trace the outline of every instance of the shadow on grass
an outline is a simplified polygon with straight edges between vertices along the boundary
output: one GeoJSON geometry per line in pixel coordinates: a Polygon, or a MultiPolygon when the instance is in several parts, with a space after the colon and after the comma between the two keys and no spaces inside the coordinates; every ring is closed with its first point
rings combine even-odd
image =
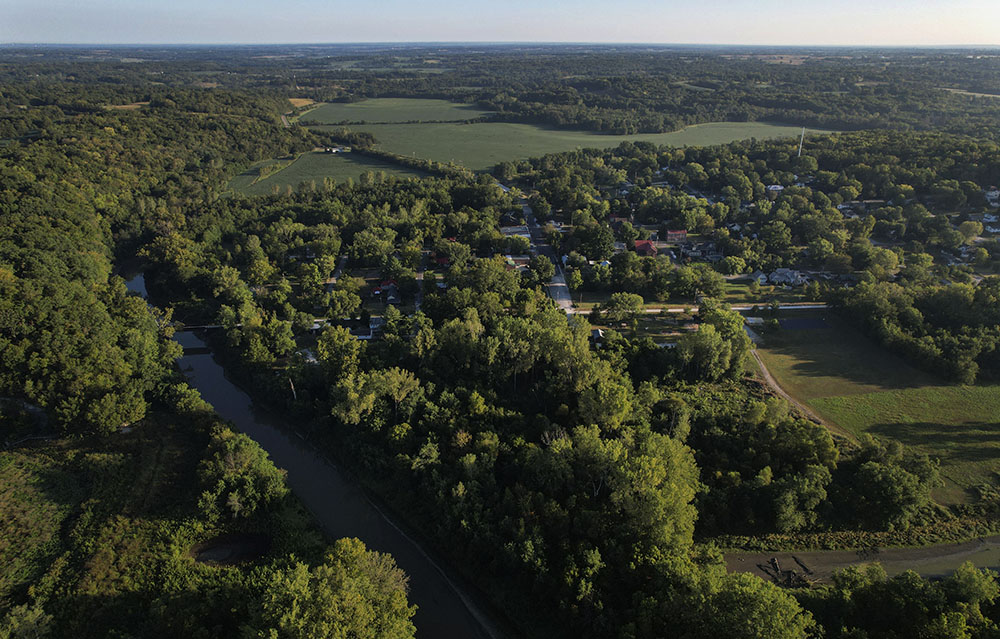
{"type": "Polygon", "coordinates": [[[903,360],[852,329],[840,326],[838,322],[827,320],[831,328],[783,331],[767,338],[766,349],[773,354],[789,358],[796,362],[787,369],[795,375],[803,377],[818,377],[841,378],[848,382],[884,390],[906,389],[921,386],[935,386],[944,385],[942,380],[916,369],[903,360]]]}
{"type": "Polygon", "coordinates": [[[875,435],[892,438],[908,446],[920,447],[931,455],[946,458],[951,457],[956,461],[979,462],[994,460],[1000,462],[1000,422],[971,422],[949,426],[935,423],[923,422],[921,423],[908,423],[876,424],[867,430],[875,435]]]}

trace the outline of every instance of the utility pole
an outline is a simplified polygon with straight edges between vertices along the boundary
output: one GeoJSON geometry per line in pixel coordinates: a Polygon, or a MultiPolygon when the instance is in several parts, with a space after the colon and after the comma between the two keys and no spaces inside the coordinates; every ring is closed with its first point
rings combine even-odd
{"type": "Polygon", "coordinates": [[[802,150],[804,141],[805,127],[802,127],[802,130],[800,139],[800,143],[798,151],[798,157],[801,157],[802,153],[802,150]]]}

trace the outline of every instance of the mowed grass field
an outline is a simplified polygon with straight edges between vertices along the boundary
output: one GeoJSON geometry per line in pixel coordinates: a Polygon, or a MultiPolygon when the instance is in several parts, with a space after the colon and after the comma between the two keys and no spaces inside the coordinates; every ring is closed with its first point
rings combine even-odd
{"type": "Polygon", "coordinates": [[[618,146],[624,141],[648,141],[659,145],[680,146],[699,146],[721,144],[749,138],[776,138],[798,136],[802,129],[798,127],[758,123],[734,123],[726,122],[703,124],[668,133],[625,135],[606,135],[594,132],[557,129],[528,124],[487,122],[471,124],[450,123],[428,124],[377,124],[355,125],[351,129],[370,132],[376,137],[380,149],[406,156],[420,157],[442,162],[451,161],[474,170],[485,170],[500,162],[521,159],[582,148],[606,148],[618,146]]]}
{"type": "Polygon", "coordinates": [[[330,103],[320,106],[309,112],[308,120],[328,124],[334,124],[343,122],[386,123],[444,121],[462,121],[477,118],[490,113],[470,105],[435,99],[393,98],[379,98],[350,103],[330,103]]]}
{"type": "Polygon", "coordinates": [[[954,386],[911,366],[852,328],[828,315],[826,329],[784,330],[766,337],[758,352],[771,373],[787,392],[809,406],[822,417],[856,435],[866,433],[899,441],[915,451],[939,458],[946,485],[935,492],[935,497],[947,504],[969,500],[969,489],[992,480],[1000,468],[1000,385],[954,386]]]}
{"type": "Polygon", "coordinates": [[[331,154],[320,152],[309,152],[301,155],[285,168],[254,183],[260,167],[280,161],[270,160],[256,164],[249,170],[231,180],[229,188],[240,193],[248,195],[267,195],[273,193],[275,187],[282,190],[289,186],[296,190],[302,182],[316,181],[317,186],[322,186],[324,178],[329,177],[341,184],[349,179],[357,181],[362,174],[369,171],[380,172],[401,177],[424,177],[426,173],[358,154],[331,154]]]}

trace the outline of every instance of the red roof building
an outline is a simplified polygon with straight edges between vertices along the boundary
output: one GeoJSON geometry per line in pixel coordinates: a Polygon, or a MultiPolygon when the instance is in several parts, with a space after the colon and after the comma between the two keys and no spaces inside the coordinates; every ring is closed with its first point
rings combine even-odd
{"type": "Polygon", "coordinates": [[[635,242],[635,249],[638,254],[649,257],[656,256],[658,251],[654,243],[650,240],[639,240],[635,242]]]}

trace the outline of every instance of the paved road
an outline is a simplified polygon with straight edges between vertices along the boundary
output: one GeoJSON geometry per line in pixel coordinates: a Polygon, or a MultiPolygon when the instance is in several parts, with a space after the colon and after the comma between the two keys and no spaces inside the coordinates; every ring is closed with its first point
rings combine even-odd
{"type": "Polygon", "coordinates": [[[571,294],[566,283],[560,261],[555,252],[548,243],[543,231],[534,216],[532,209],[526,202],[522,202],[522,208],[531,238],[531,243],[538,253],[547,257],[553,262],[556,268],[556,273],[550,283],[546,285],[546,291],[563,311],[569,314],[573,313],[571,294]]]}
{"type": "Polygon", "coordinates": [[[348,256],[343,254],[339,259],[337,265],[333,274],[333,280],[338,282],[347,262],[348,256]]]}
{"type": "MultiPolygon", "coordinates": [[[[783,311],[800,310],[819,310],[828,308],[827,303],[815,303],[813,304],[783,304],[779,306],[779,310],[783,311]]],[[[679,313],[697,309],[697,304],[692,304],[684,307],[674,307],[646,308],[644,312],[647,314],[658,314],[662,312],[673,313],[679,313]]],[[[760,309],[765,309],[767,305],[754,305],[744,304],[730,306],[731,310],[738,311],[750,311],[756,306],[760,309]]],[[[589,314],[591,310],[585,309],[575,308],[567,311],[567,313],[574,314],[589,314]]]]}
{"type": "Polygon", "coordinates": [[[430,252],[428,251],[422,251],[421,259],[415,277],[417,284],[417,289],[414,301],[414,307],[415,311],[419,311],[422,305],[423,297],[423,284],[424,276],[430,252]]]}
{"type": "Polygon", "coordinates": [[[961,543],[951,543],[915,548],[872,548],[791,552],[768,551],[754,552],[734,551],[724,553],[728,572],[749,572],[766,579],[772,578],[773,570],[768,565],[773,557],[782,569],[790,569],[806,575],[811,581],[828,582],[834,571],[854,566],[878,561],[890,576],[899,574],[906,570],[914,570],[925,577],[941,577],[949,575],[966,561],[972,561],[977,567],[996,569],[1000,564],[1000,536],[992,536],[961,543]]]}

